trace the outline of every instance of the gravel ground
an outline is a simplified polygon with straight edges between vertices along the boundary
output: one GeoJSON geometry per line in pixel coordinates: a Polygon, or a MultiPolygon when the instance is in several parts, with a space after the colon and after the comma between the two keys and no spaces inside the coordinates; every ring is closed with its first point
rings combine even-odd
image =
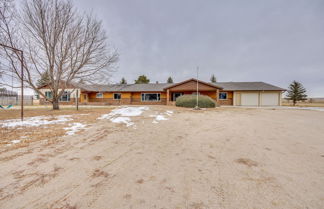
{"type": "Polygon", "coordinates": [[[113,209],[124,208],[140,209],[147,208],[191,208],[195,209],[210,208],[224,208],[228,209],[247,208],[293,208],[297,209],[314,208],[324,208],[324,112],[305,110],[283,109],[221,108],[197,111],[167,106],[151,106],[140,114],[111,115],[100,120],[95,119],[110,110],[90,113],[94,120],[89,120],[87,129],[70,136],[60,136],[48,143],[43,140],[36,141],[23,147],[0,152],[0,208],[109,208],[113,209]],[[125,123],[114,123],[118,117],[128,117],[132,124],[127,127],[125,123]],[[166,120],[156,120],[160,114],[166,120]]]}

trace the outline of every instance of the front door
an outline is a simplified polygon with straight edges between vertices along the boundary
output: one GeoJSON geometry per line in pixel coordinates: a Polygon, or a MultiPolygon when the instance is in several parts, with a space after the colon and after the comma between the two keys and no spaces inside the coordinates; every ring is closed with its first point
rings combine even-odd
{"type": "Polygon", "coordinates": [[[173,92],[172,101],[176,101],[176,98],[183,95],[183,93],[181,92],[175,92],[174,94],[173,92]]]}
{"type": "Polygon", "coordinates": [[[87,101],[88,99],[87,94],[83,94],[83,102],[89,102],[87,101]]]}

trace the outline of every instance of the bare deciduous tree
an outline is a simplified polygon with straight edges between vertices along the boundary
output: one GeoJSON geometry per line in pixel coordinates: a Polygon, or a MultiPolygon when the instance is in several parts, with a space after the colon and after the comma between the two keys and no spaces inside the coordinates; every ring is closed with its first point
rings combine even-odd
{"type": "MultiPolygon", "coordinates": [[[[7,27],[10,24],[12,24],[13,18],[13,11],[12,0],[0,0],[0,44],[6,42],[7,42],[8,34],[6,33],[10,32],[7,27]]],[[[4,53],[1,53],[3,51],[0,51],[0,79],[1,77],[3,79],[5,76],[5,72],[6,74],[5,68],[9,69],[8,68],[7,64],[6,66],[6,61],[4,57],[4,53]]]]}
{"type": "Polygon", "coordinates": [[[15,18],[17,27],[4,19],[1,29],[5,35],[4,41],[7,45],[24,50],[24,78],[20,78],[20,73],[19,62],[22,58],[17,52],[4,49],[13,71],[17,79],[22,79],[41,96],[46,97],[37,87],[36,82],[44,73],[48,73],[50,80],[49,86],[52,92],[52,98],[47,98],[53,105],[53,109],[59,109],[59,99],[69,84],[82,80],[83,82],[92,81],[99,83],[105,82],[109,78],[113,68],[118,59],[118,55],[116,51],[108,49],[106,42],[107,38],[103,29],[101,22],[95,19],[91,14],[85,15],[80,15],[69,0],[26,0],[23,6],[19,17],[15,18]],[[12,33],[15,29],[18,33],[12,33]]]}

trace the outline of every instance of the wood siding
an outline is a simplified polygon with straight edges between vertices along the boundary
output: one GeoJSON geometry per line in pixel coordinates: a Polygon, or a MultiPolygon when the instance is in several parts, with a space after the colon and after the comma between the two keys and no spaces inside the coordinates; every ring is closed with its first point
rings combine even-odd
{"type": "Polygon", "coordinates": [[[165,105],[166,103],[166,92],[107,92],[103,93],[103,98],[96,98],[96,92],[90,92],[92,93],[88,93],[88,101],[84,103],[88,103],[102,105],[131,105],[129,104],[138,105],[165,105]],[[141,94],[144,93],[160,93],[160,101],[141,101],[141,94]],[[121,99],[116,101],[113,97],[114,93],[120,93],[121,95],[121,99]]]}
{"type": "MultiPolygon", "coordinates": [[[[196,91],[197,87],[197,82],[193,81],[188,81],[190,82],[185,83],[169,88],[170,93],[171,92],[182,91],[196,91]]],[[[216,92],[217,87],[213,87],[202,83],[198,82],[198,87],[199,91],[212,91],[216,92]]]]}
{"type": "Polygon", "coordinates": [[[224,99],[219,99],[219,104],[222,105],[233,105],[233,92],[231,91],[224,91],[220,90],[220,94],[222,92],[226,92],[227,94],[227,99],[223,100],[224,99]]]}

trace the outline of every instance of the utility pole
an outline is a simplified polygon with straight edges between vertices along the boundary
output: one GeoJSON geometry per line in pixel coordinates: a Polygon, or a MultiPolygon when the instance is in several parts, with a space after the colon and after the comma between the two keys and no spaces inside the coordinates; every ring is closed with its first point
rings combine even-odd
{"type": "Polygon", "coordinates": [[[24,75],[23,68],[23,62],[24,58],[23,55],[23,51],[19,51],[21,52],[21,121],[23,121],[24,115],[24,95],[23,80],[24,75]]]}
{"type": "Polygon", "coordinates": [[[197,91],[196,94],[196,105],[195,109],[199,109],[199,94],[198,96],[199,92],[199,88],[198,90],[199,87],[198,82],[198,78],[199,66],[197,66],[197,73],[196,82],[197,80],[196,91],[197,91]]]}
{"type": "Polygon", "coordinates": [[[23,82],[24,72],[23,73],[24,69],[23,64],[24,60],[23,51],[19,49],[9,46],[5,45],[0,43],[0,47],[1,46],[5,48],[11,49],[11,50],[19,52],[21,55],[21,59],[20,57],[21,63],[21,119],[23,122],[24,114],[24,93],[23,84],[24,86],[23,82]]]}
{"type": "Polygon", "coordinates": [[[77,88],[76,93],[76,109],[79,110],[79,100],[78,93],[79,95],[79,91],[77,88]]]}

